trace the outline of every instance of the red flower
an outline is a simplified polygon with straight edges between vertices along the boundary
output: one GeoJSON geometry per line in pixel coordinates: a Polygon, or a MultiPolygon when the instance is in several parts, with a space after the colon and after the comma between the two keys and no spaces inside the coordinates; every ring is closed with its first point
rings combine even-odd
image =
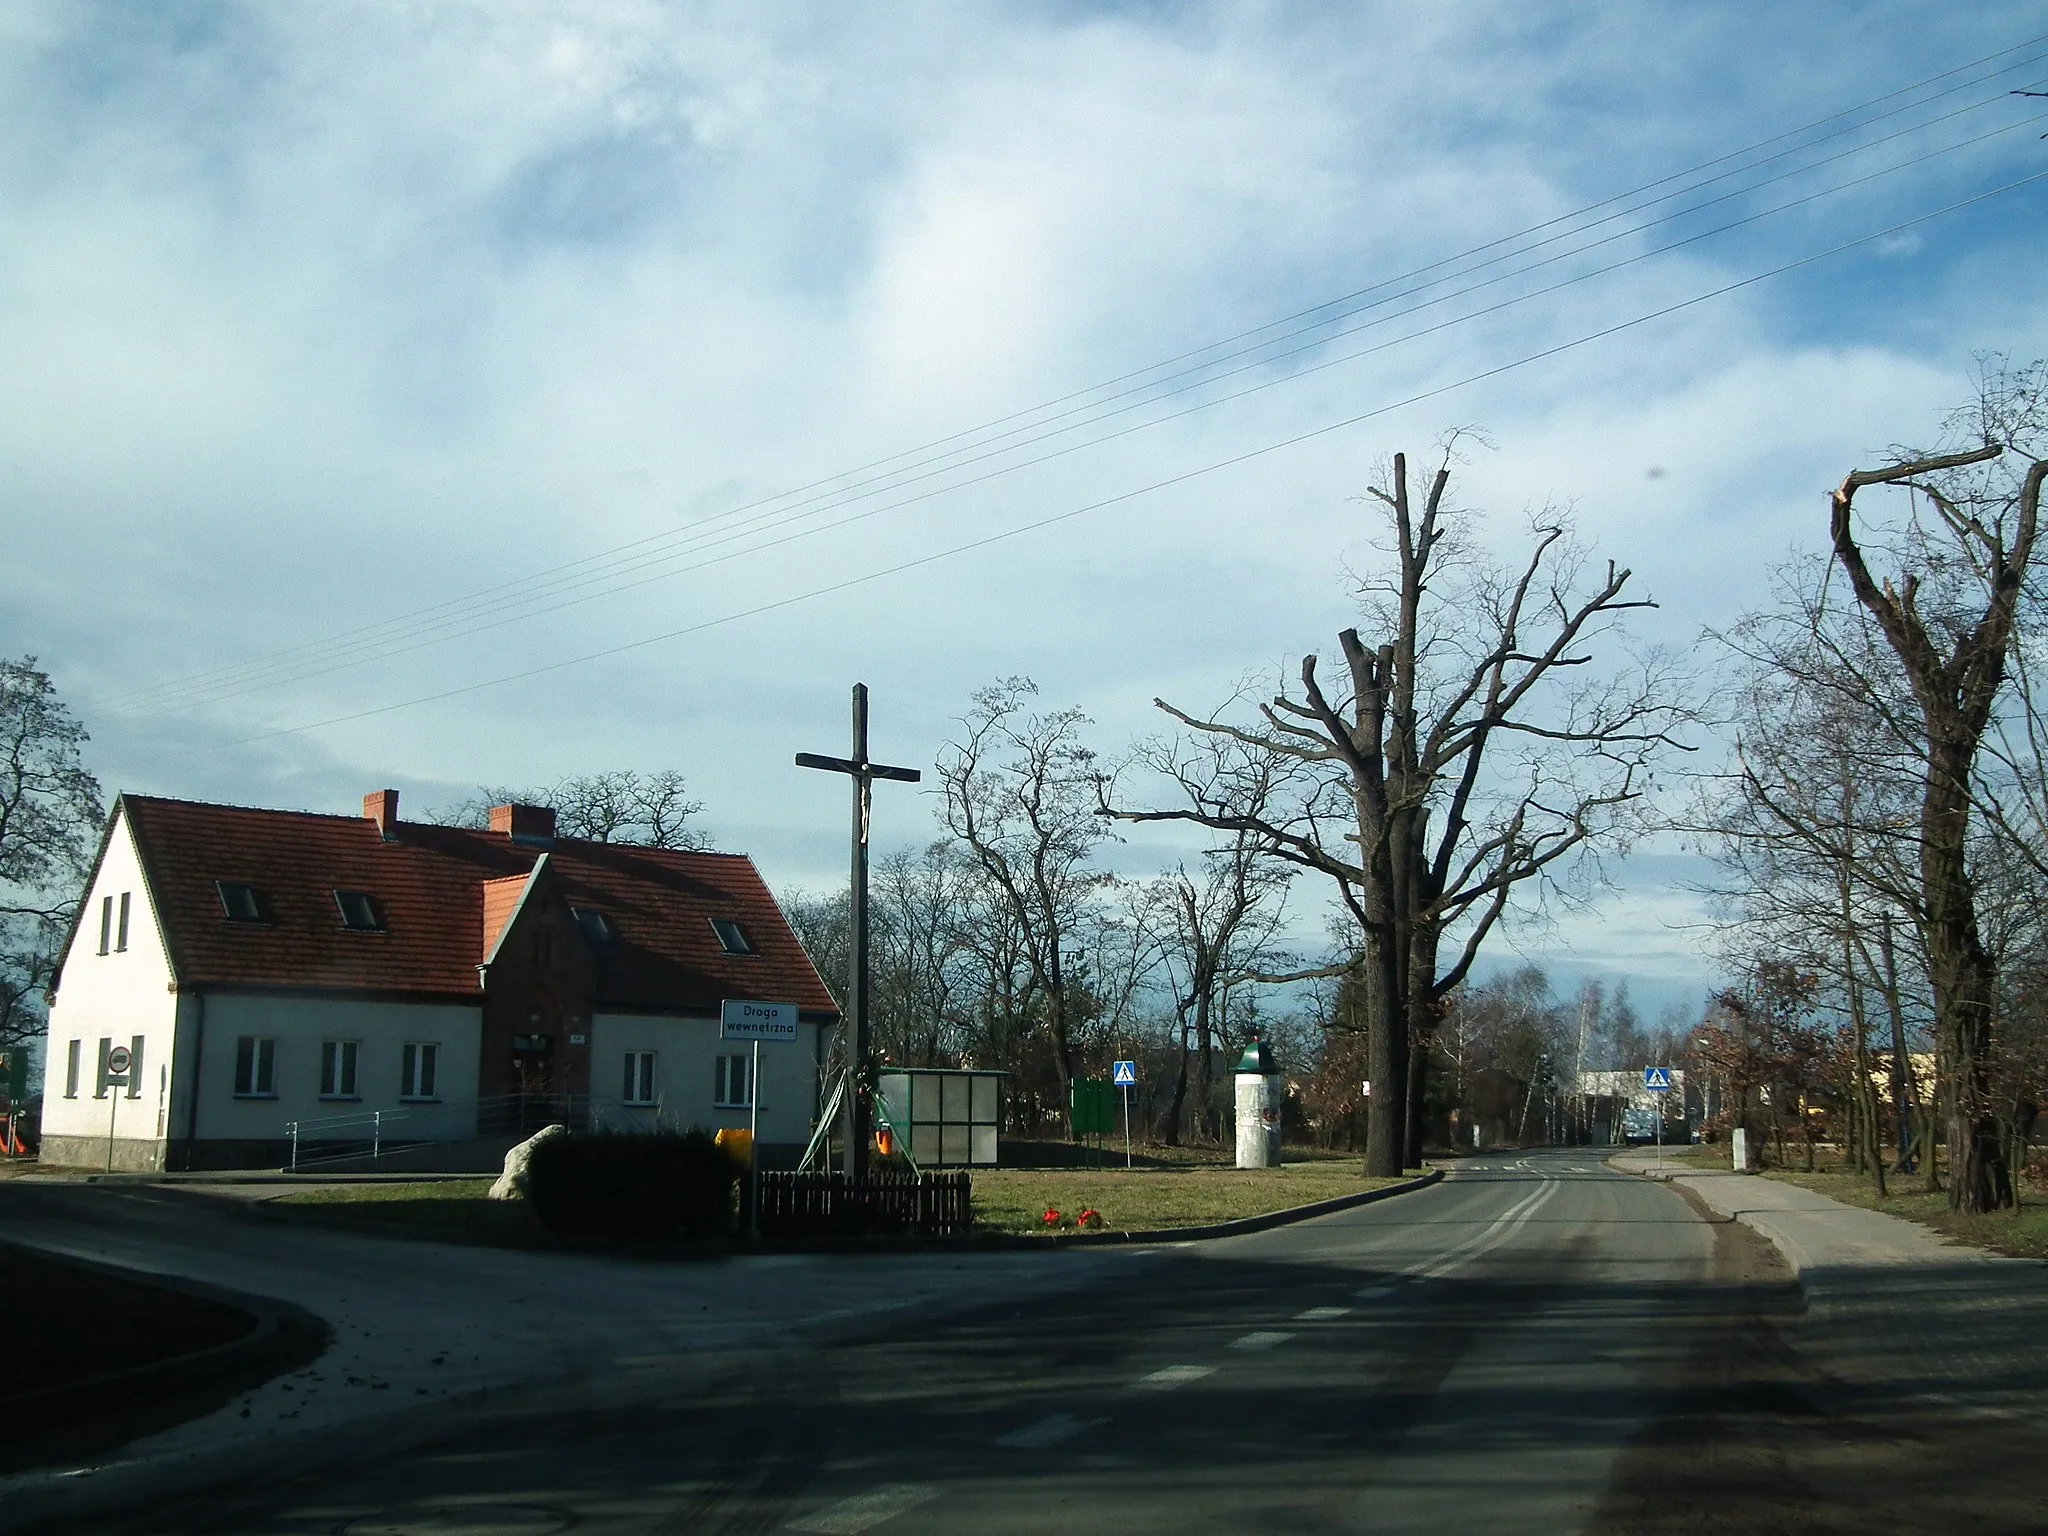
{"type": "Polygon", "coordinates": [[[1077,1225],[1083,1228],[1096,1228],[1102,1226],[1102,1219],[1098,1212],[1091,1208],[1087,1208],[1082,1211],[1076,1219],[1077,1225]]]}
{"type": "Polygon", "coordinates": [[[1049,1208],[1043,1213],[1042,1222],[1048,1226],[1057,1226],[1061,1220],[1061,1213],[1055,1209],[1049,1208]]]}

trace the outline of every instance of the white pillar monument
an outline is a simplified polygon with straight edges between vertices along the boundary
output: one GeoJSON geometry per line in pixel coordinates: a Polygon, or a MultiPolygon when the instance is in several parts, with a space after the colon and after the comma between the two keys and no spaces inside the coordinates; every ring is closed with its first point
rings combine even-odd
{"type": "Polygon", "coordinates": [[[1284,1077],[1262,1038],[1253,1037],[1235,1068],[1236,1120],[1236,1167],[1241,1168],[1277,1168],[1281,1162],[1281,1118],[1284,1099],[1284,1077]]]}

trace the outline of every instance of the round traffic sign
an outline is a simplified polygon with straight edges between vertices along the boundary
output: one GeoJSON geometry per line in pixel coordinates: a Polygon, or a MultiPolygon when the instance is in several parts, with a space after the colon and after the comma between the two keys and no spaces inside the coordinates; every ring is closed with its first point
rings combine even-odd
{"type": "Polygon", "coordinates": [[[117,1046],[111,1049],[107,1058],[108,1070],[111,1075],[118,1075],[126,1073],[132,1064],[132,1055],[129,1047],[117,1046]]]}

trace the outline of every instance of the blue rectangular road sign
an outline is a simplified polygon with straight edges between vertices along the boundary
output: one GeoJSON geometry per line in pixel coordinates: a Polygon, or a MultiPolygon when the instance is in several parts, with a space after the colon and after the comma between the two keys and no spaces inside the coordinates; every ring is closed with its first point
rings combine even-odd
{"type": "Polygon", "coordinates": [[[1119,1087],[1136,1086],[1135,1062],[1130,1060],[1120,1060],[1113,1063],[1112,1072],[1112,1084],[1119,1087]]]}
{"type": "Polygon", "coordinates": [[[1642,1069],[1644,1090],[1655,1093],[1669,1092],[1672,1086],[1669,1069],[1661,1066],[1650,1066],[1642,1069]]]}

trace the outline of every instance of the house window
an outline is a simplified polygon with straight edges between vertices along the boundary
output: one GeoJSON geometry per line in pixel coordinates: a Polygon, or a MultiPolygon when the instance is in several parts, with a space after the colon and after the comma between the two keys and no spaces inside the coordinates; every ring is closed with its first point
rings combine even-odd
{"type": "Polygon", "coordinates": [[[749,1056],[742,1054],[720,1055],[715,1058],[714,1105],[721,1108],[746,1108],[752,1103],[752,1085],[749,1079],[749,1056]]]}
{"type": "Polygon", "coordinates": [[[711,918],[710,922],[725,954],[746,955],[754,953],[753,947],[738,923],[728,918],[711,918]]]}
{"type": "Polygon", "coordinates": [[[604,943],[613,940],[617,933],[603,912],[587,908],[571,908],[572,914],[585,938],[594,943],[604,943]]]}
{"type": "Polygon", "coordinates": [[[330,1040],[322,1042],[320,1092],[322,1098],[357,1098],[357,1067],[359,1042],[351,1040],[330,1040]]]}
{"type": "Polygon", "coordinates": [[[656,1052],[626,1052],[624,1059],[623,1103],[634,1105],[649,1105],[655,1102],[654,1075],[656,1052]]]}
{"type": "Polygon", "coordinates": [[[241,882],[217,881],[216,886],[226,917],[233,922],[259,923],[264,921],[263,905],[254,886],[241,882]]]}
{"type": "Polygon", "coordinates": [[[430,1100],[436,1097],[438,1043],[408,1042],[403,1047],[401,1098],[408,1100],[430,1100]]]}
{"type": "Polygon", "coordinates": [[[108,1096],[111,1071],[110,1055],[113,1043],[111,1037],[100,1037],[97,1046],[97,1057],[96,1080],[94,1098],[103,1099],[108,1096]]]}
{"type": "Polygon", "coordinates": [[[338,889],[333,892],[345,928],[356,931],[380,931],[383,927],[375,902],[368,893],[338,889]]]}
{"type": "Polygon", "coordinates": [[[124,953],[128,948],[131,902],[132,893],[124,891],[119,895],[115,943],[115,951],[124,953]]]}
{"type": "Polygon", "coordinates": [[[102,899],[99,928],[98,954],[105,955],[110,952],[110,938],[112,926],[113,898],[105,895],[102,899]]]}
{"type": "Polygon", "coordinates": [[[82,1040],[74,1038],[67,1043],[66,1068],[64,1097],[68,1099],[77,1098],[81,1068],[82,1040]]]}
{"type": "Polygon", "coordinates": [[[237,1044],[234,1094],[238,1097],[275,1097],[274,1074],[276,1039],[272,1037],[239,1037],[237,1044]]]}

